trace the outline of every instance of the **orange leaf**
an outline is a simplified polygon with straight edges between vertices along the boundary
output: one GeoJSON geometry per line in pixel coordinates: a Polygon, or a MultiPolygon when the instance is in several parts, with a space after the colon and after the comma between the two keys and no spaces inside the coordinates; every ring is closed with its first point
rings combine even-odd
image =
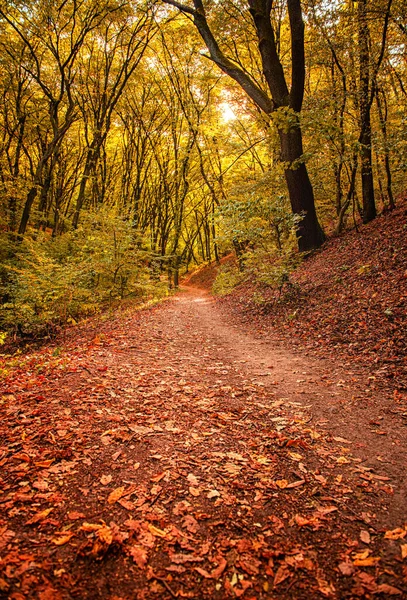
{"type": "Polygon", "coordinates": [[[24,523],[27,525],[31,524],[35,524],[43,520],[50,514],[53,509],[54,508],[49,508],[37,513],[30,519],[24,523]]]}
{"type": "Polygon", "coordinates": [[[60,546],[61,546],[68,542],[75,534],[72,532],[61,532],[56,534],[56,535],[60,537],[56,537],[51,540],[55,545],[60,546]]]}
{"type": "Polygon", "coordinates": [[[108,502],[109,504],[113,504],[117,502],[123,495],[125,490],[124,486],[117,488],[110,493],[108,498],[108,502]]]}
{"type": "Polygon", "coordinates": [[[80,530],[87,532],[92,532],[97,531],[104,525],[98,524],[91,524],[93,523],[84,522],[80,528],[80,530]]]}
{"type": "Polygon", "coordinates": [[[142,569],[146,566],[147,562],[147,550],[141,546],[133,546],[129,548],[129,553],[132,557],[134,561],[140,569],[142,569]]]}
{"type": "Polygon", "coordinates": [[[72,511],[68,513],[68,518],[71,520],[77,520],[85,517],[86,516],[82,513],[77,511],[72,511]]]}
{"type": "Polygon", "coordinates": [[[108,545],[112,544],[113,538],[113,533],[111,529],[111,528],[106,525],[101,525],[103,526],[100,526],[96,533],[97,537],[103,542],[108,545]]]}
{"type": "Polygon", "coordinates": [[[296,488],[303,485],[305,482],[305,480],[300,480],[293,482],[287,485],[286,487],[292,489],[292,488],[296,488]]]}
{"type": "Polygon", "coordinates": [[[386,532],[384,537],[387,539],[395,540],[399,539],[403,539],[407,534],[406,530],[401,528],[397,528],[393,530],[387,531],[386,532]]]}
{"type": "Polygon", "coordinates": [[[352,563],[356,566],[372,567],[378,564],[379,561],[381,560],[380,557],[375,557],[371,556],[373,557],[369,557],[362,559],[355,559],[352,563]]]}
{"type": "Polygon", "coordinates": [[[288,481],[284,479],[280,480],[276,480],[275,482],[277,486],[281,489],[285,489],[288,485],[288,481]]]}
{"type": "Polygon", "coordinates": [[[407,558],[407,544],[402,544],[401,547],[401,556],[403,560],[407,558]]]}

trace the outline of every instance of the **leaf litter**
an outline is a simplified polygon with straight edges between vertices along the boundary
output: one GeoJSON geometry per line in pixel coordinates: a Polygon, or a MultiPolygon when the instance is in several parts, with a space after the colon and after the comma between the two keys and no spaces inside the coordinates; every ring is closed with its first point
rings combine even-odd
{"type": "Polygon", "coordinates": [[[385,472],[364,466],[354,449],[355,440],[331,435],[328,424],[311,419],[309,410],[288,387],[271,381],[263,386],[249,360],[243,363],[234,339],[229,340],[217,321],[219,315],[213,301],[193,289],[158,307],[97,325],[97,336],[91,324],[73,331],[56,355],[49,347],[22,357],[21,366],[11,368],[4,379],[1,399],[0,592],[12,600],[27,598],[107,598],[111,599],[196,598],[372,598],[407,595],[407,518],[388,527],[382,518],[394,498],[394,482],[385,472]]]}

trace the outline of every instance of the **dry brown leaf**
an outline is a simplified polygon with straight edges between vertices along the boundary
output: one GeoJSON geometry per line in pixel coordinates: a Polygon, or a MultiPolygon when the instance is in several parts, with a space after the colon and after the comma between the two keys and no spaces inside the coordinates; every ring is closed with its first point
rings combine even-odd
{"type": "Polygon", "coordinates": [[[123,498],[122,498],[118,500],[118,504],[119,504],[125,508],[127,510],[134,510],[135,506],[136,505],[132,502],[123,498]]]}
{"type": "Polygon", "coordinates": [[[196,533],[199,529],[199,525],[196,519],[191,515],[186,515],[182,520],[182,525],[191,533],[196,533]]]}
{"type": "Polygon", "coordinates": [[[155,475],[153,475],[150,479],[150,481],[154,483],[157,483],[162,480],[165,476],[167,472],[168,471],[163,471],[155,475]]]}
{"type": "Polygon", "coordinates": [[[212,570],[211,574],[213,579],[218,579],[222,574],[225,570],[227,566],[227,561],[224,557],[220,557],[217,559],[219,563],[219,566],[212,570]]]}
{"type": "Polygon", "coordinates": [[[352,563],[348,562],[340,562],[338,566],[339,571],[345,576],[349,576],[353,575],[354,571],[355,571],[354,566],[352,563]]]}
{"type": "Polygon", "coordinates": [[[335,588],[333,584],[328,582],[325,580],[317,578],[318,585],[318,589],[324,596],[328,597],[332,597],[335,593],[335,588]]]}
{"type": "Polygon", "coordinates": [[[401,595],[403,592],[399,589],[393,586],[383,583],[385,584],[380,584],[377,588],[377,592],[392,596],[395,595],[401,595]]]}
{"type": "Polygon", "coordinates": [[[209,499],[210,499],[221,496],[220,495],[220,492],[216,490],[213,490],[209,491],[206,497],[209,499]]]}
{"type": "Polygon", "coordinates": [[[302,479],[288,484],[286,487],[290,489],[299,487],[305,484],[305,480],[302,479]]]}
{"type": "Polygon", "coordinates": [[[117,488],[110,493],[108,498],[108,502],[109,504],[113,504],[117,502],[123,495],[126,487],[122,486],[117,488]]]}
{"type": "Polygon", "coordinates": [[[193,486],[189,487],[189,492],[192,496],[196,497],[200,496],[202,490],[200,488],[192,487],[193,486]]]}
{"type": "Polygon", "coordinates": [[[86,522],[84,522],[80,528],[80,530],[87,532],[94,532],[100,529],[103,525],[101,524],[94,524],[86,522]]]}
{"type": "Polygon", "coordinates": [[[212,575],[207,571],[204,569],[196,566],[194,570],[198,572],[199,574],[205,578],[210,579],[212,579],[212,575]]]}
{"type": "Polygon", "coordinates": [[[274,578],[273,584],[276,586],[283,582],[286,579],[291,576],[291,574],[289,570],[285,564],[282,564],[278,569],[274,578]]]}

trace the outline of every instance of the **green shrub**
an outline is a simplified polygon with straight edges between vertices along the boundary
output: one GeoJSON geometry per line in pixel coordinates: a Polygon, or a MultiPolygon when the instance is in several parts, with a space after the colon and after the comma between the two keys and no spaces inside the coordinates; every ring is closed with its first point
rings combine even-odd
{"type": "Polygon", "coordinates": [[[242,282],[244,278],[244,274],[235,263],[223,265],[220,269],[213,284],[212,289],[213,293],[219,296],[224,296],[232,292],[234,288],[242,282]]]}
{"type": "Polygon", "coordinates": [[[112,306],[125,299],[144,299],[167,294],[166,285],[152,278],[150,270],[151,254],[142,248],[142,241],[128,222],[103,212],[88,216],[81,228],[54,238],[40,232],[35,239],[26,238],[19,246],[17,252],[2,264],[3,302],[0,308],[0,330],[30,333],[51,329],[58,325],[75,323],[79,318],[93,314],[108,306],[112,306]]]}

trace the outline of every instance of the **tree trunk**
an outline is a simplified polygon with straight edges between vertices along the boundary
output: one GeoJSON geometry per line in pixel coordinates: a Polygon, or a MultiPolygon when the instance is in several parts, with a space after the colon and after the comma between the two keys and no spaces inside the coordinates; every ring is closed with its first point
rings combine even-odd
{"type": "Polygon", "coordinates": [[[369,33],[366,10],[367,0],[360,0],[358,3],[358,24],[359,66],[360,87],[359,92],[360,124],[360,132],[359,141],[361,149],[361,171],[362,193],[362,217],[363,223],[368,223],[376,217],[376,210],[374,192],[372,161],[372,144],[371,121],[370,113],[371,109],[370,90],[370,64],[369,33]]]}
{"type": "Polygon", "coordinates": [[[325,236],[319,224],[316,213],[313,190],[305,164],[301,159],[303,153],[302,144],[302,136],[300,126],[291,129],[288,133],[280,129],[279,131],[282,153],[282,160],[287,165],[285,171],[285,177],[288,189],[291,206],[293,214],[302,217],[297,224],[297,231],[298,247],[301,252],[308,252],[313,249],[321,246],[325,240],[325,236]]]}

